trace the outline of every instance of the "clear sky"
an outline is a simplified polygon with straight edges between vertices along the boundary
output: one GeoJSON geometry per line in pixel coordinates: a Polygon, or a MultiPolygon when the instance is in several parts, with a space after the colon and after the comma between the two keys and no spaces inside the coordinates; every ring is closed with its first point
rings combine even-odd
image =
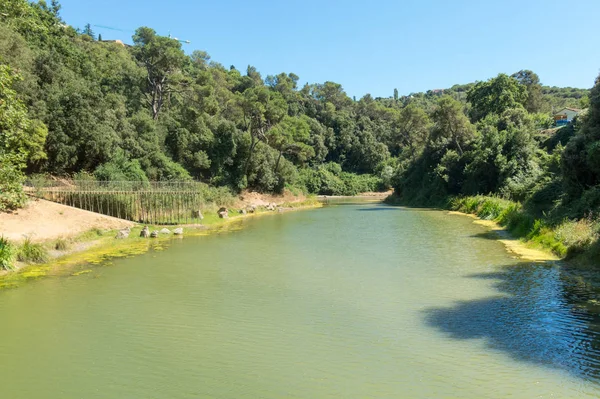
{"type": "MultiPolygon", "coordinates": [[[[282,72],[293,72],[300,77],[300,84],[330,81],[341,83],[349,95],[359,97],[367,93],[383,97],[391,96],[397,87],[401,95],[491,78],[501,72],[512,73],[522,69],[531,69],[539,75],[543,85],[591,88],[600,69],[600,34],[598,27],[600,0],[557,1],[553,0],[376,0],[271,0],[61,0],[63,19],[70,25],[81,28],[87,23],[129,30],[142,26],[152,27],[161,34],[192,41],[183,48],[189,53],[197,49],[208,51],[214,61],[243,70],[249,65],[255,66],[264,77],[282,72]]],[[[131,40],[131,33],[94,28],[105,39],[131,40]]]]}

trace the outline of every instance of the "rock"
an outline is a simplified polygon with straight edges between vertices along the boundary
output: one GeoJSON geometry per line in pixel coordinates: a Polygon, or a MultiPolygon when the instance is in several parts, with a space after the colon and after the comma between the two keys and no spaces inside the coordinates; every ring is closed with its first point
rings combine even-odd
{"type": "Polygon", "coordinates": [[[267,210],[271,211],[275,211],[277,206],[277,205],[273,203],[269,203],[266,208],[267,210]]]}
{"type": "Polygon", "coordinates": [[[165,228],[164,227],[161,231],[160,229],[160,234],[170,234],[172,233],[169,229],[165,228]]]}
{"type": "Polygon", "coordinates": [[[223,207],[221,208],[220,208],[218,212],[217,212],[220,218],[225,219],[229,218],[228,213],[228,212],[227,208],[223,207]]]}
{"type": "Polygon", "coordinates": [[[280,207],[277,208],[278,213],[283,213],[284,211],[284,209],[280,207]]]}
{"type": "Polygon", "coordinates": [[[144,238],[148,238],[150,235],[149,227],[145,226],[140,233],[140,237],[144,238]]]}
{"type": "Polygon", "coordinates": [[[255,213],[256,209],[256,206],[254,205],[248,205],[246,209],[248,213],[255,213]]]}
{"type": "Polygon", "coordinates": [[[195,210],[193,211],[192,212],[192,218],[194,218],[202,220],[205,218],[200,210],[195,210]]]}
{"type": "Polygon", "coordinates": [[[159,231],[157,230],[153,231],[152,231],[150,235],[151,238],[157,238],[159,235],[159,231]]]}
{"type": "Polygon", "coordinates": [[[238,212],[241,214],[244,215],[248,214],[247,213],[246,209],[242,209],[238,212]]]}
{"type": "Polygon", "coordinates": [[[183,228],[177,228],[173,230],[173,234],[176,235],[183,235],[183,228]]]}
{"type": "Polygon", "coordinates": [[[130,228],[124,228],[126,229],[119,230],[115,238],[118,239],[125,239],[129,237],[130,233],[130,228]]]}

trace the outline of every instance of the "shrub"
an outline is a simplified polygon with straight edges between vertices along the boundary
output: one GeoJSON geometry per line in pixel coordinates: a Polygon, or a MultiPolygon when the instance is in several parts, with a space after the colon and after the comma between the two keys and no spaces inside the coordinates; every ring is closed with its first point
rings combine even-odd
{"type": "Polygon", "coordinates": [[[15,210],[24,206],[27,200],[27,198],[23,190],[23,184],[25,180],[25,177],[20,168],[5,157],[0,155],[0,212],[3,212],[15,210]]]}
{"type": "Polygon", "coordinates": [[[0,269],[5,270],[13,270],[13,262],[15,254],[15,250],[12,244],[6,239],[2,236],[0,236],[0,269]]]}
{"type": "Polygon", "coordinates": [[[31,263],[42,263],[46,262],[49,258],[46,248],[41,244],[37,243],[33,243],[28,236],[20,247],[17,253],[17,259],[22,262],[31,263]]]}

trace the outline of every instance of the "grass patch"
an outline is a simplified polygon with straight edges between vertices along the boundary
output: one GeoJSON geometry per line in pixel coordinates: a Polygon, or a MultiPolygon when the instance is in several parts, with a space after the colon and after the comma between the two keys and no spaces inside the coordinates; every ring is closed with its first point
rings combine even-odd
{"type": "Polygon", "coordinates": [[[454,198],[450,203],[450,208],[457,211],[474,214],[483,219],[493,220],[508,230],[514,236],[549,250],[558,256],[570,258],[576,255],[586,254],[586,259],[591,257],[597,260],[600,256],[595,256],[591,253],[596,249],[600,253],[599,235],[600,227],[600,222],[589,217],[577,220],[565,220],[558,225],[552,224],[545,219],[536,219],[530,214],[518,203],[495,197],[479,196],[454,198]]]}
{"type": "Polygon", "coordinates": [[[69,249],[70,248],[70,244],[69,240],[66,239],[61,237],[56,240],[54,244],[54,248],[59,251],[65,251],[69,249]]]}
{"type": "Polygon", "coordinates": [[[49,257],[47,249],[41,244],[37,243],[33,243],[28,236],[23,243],[19,248],[17,254],[17,260],[21,262],[30,263],[43,263],[48,261],[49,257]]]}

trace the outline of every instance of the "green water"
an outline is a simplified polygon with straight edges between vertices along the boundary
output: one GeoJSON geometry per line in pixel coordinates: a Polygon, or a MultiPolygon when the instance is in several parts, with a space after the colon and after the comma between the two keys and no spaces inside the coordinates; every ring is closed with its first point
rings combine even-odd
{"type": "Polygon", "coordinates": [[[600,349],[597,295],[587,280],[557,264],[531,264],[517,261],[468,218],[435,211],[399,209],[375,204],[343,204],[322,209],[246,220],[243,229],[226,234],[173,241],[169,249],[93,267],[91,274],[46,278],[0,292],[0,398],[88,398],[466,398],[600,398],[600,349]]]}

